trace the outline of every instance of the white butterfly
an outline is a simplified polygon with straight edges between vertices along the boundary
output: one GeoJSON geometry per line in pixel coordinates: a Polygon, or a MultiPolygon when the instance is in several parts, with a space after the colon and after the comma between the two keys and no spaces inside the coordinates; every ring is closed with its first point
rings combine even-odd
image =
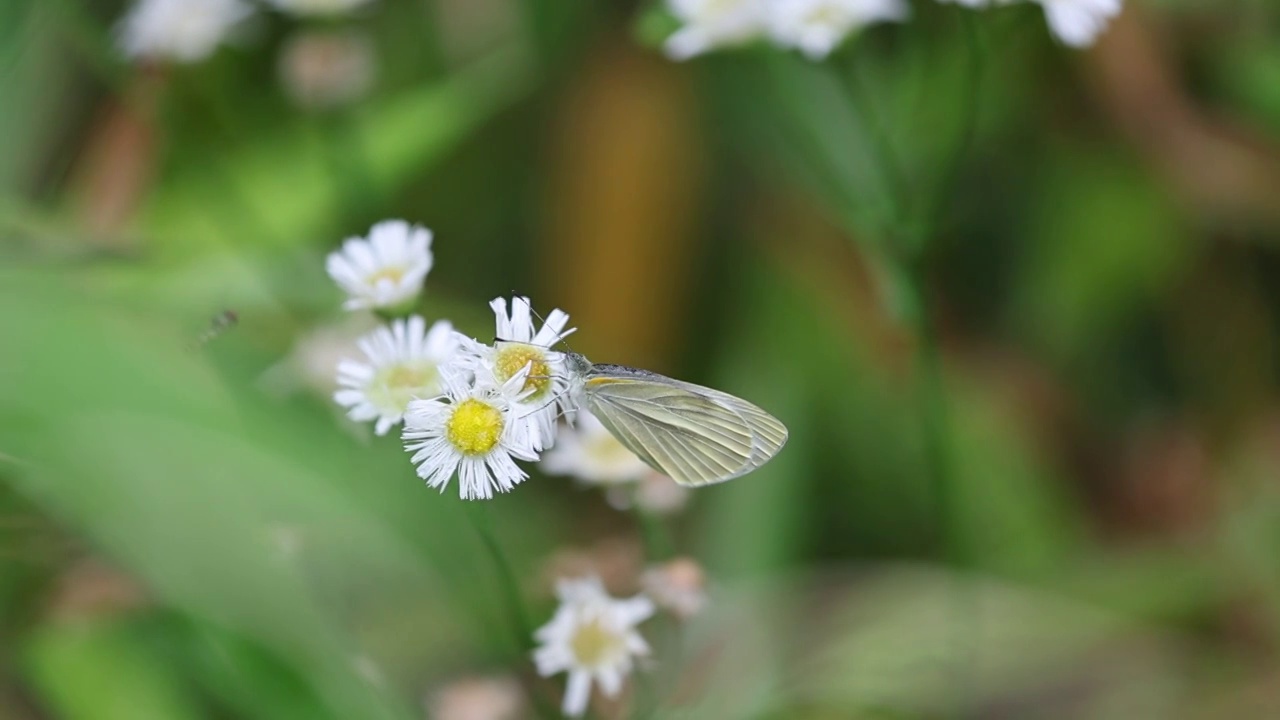
{"type": "Polygon", "coordinates": [[[622,444],[655,469],[683,485],[698,486],[722,482],[747,474],[775,456],[788,439],[788,430],[779,420],[752,404],[734,396],[709,388],[676,380],[649,371],[617,365],[593,364],[581,354],[566,353],[571,396],[576,404],[589,410],[622,444]]]}

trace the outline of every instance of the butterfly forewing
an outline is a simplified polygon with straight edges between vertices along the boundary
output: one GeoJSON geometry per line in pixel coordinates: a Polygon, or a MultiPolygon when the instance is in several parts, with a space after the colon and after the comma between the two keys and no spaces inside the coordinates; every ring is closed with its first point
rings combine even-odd
{"type": "Polygon", "coordinates": [[[782,423],[756,406],[726,393],[631,368],[597,365],[585,382],[585,394],[588,408],[614,435],[620,442],[654,468],[682,484],[701,485],[725,481],[750,472],[774,456],[786,442],[787,432],[782,423]]]}

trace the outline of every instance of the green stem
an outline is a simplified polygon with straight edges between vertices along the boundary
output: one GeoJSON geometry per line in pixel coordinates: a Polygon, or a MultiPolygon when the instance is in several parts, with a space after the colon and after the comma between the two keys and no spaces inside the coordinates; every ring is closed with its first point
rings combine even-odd
{"type": "Polygon", "coordinates": [[[670,559],[674,554],[674,544],[662,519],[656,514],[642,505],[638,498],[638,486],[632,491],[632,504],[640,529],[648,562],[657,562],[670,559]]]}
{"type": "Polygon", "coordinates": [[[490,555],[498,574],[498,579],[516,639],[516,645],[520,652],[528,652],[534,648],[533,638],[534,628],[522,599],[515,573],[502,550],[493,529],[492,516],[485,502],[476,501],[465,503],[468,514],[486,550],[490,555]]]}
{"type": "MultiPolygon", "coordinates": [[[[517,577],[500,545],[493,527],[492,515],[485,501],[464,501],[466,512],[492,561],[497,571],[499,583],[509,617],[517,649],[520,654],[528,656],[535,646],[534,639],[535,629],[521,594],[517,577]]],[[[554,704],[548,701],[538,687],[531,685],[528,690],[538,717],[554,718],[560,716],[554,704]]]]}
{"type": "Polygon", "coordinates": [[[950,601],[946,661],[947,686],[953,690],[955,716],[964,717],[971,685],[973,624],[977,619],[972,595],[962,574],[968,558],[968,549],[957,496],[957,479],[945,382],[937,326],[932,314],[926,274],[922,263],[915,263],[908,268],[904,279],[912,296],[913,330],[916,337],[915,371],[918,381],[916,394],[926,463],[933,501],[936,532],[942,555],[955,579],[950,601]]]}
{"type": "Polygon", "coordinates": [[[938,539],[948,559],[956,565],[963,561],[965,554],[955,515],[955,480],[946,395],[937,328],[930,309],[931,304],[923,264],[917,263],[908,269],[905,280],[911,297],[913,330],[916,340],[915,368],[919,384],[917,395],[925,457],[933,496],[938,539]]]}
{"type": "Polygon", "coordinates": [[[939,183],[932,196],[933,202],[925,213],[922,229],[909,251],[918,257],[925,252],[928,241],[937,234],[959,183],[963,167],[963,162],[970,154],[977,129],[977,122],[986,53],[975,21],[969,12],[962,12],[961,17],[967,57],[965,79],[962,90],[964,100],[963,121],[950,155],[950,163],[940,176],[939,183]]]}

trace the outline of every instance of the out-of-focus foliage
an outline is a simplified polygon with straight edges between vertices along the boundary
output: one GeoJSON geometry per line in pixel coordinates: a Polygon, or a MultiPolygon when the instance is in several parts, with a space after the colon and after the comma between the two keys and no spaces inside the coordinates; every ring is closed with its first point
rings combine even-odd
{"type": "Polygon", "coordinates": [[[1050,40],[1039,8],[1025,3],[980,12],[919,0],[909,23],[868,29],[820,65],[758,45],[676,65],[655,49],[671,21],[657,6],[536,0],[377,0],[352,17],[305,20],[263,10],[207,62],[169,67],[126,62],[112,40],[123,2],[24,0],[0,4],[0,499],[0,719],[421,718],[424,699],[460,676],[518,675],[538,708],[556,706],[563,683],[538,679],[513,634],[501,582],[467,513],[487,512],[536,623],[550,616],[554,560],[575,548],[639,555],[640,527],[592,491],[541,474],[480,509],[423,488],[395,437],[374,438],[301,380],[294,348],[314,329],[342,320],[323,254],[382,218],[403,217],[436,233],[424,307],[483,340],[492,336],[485,303],[514,291],[575,317],[574,348],[595,359],[643,366],[746,396],[788,423],[792,439],[779,457],[749,477],[695,492],[689,511],[669,522],[676,546],[708,567],[711,606],[685,626],[664,618],[648,625],[655,661],[620,704],[597,703],[599,716],[768,717],[1268,718],[1280,715],[1280,395],[1280,6],[1261,0],[1132,1],[1093,49],[1074,53],[1050,40]],[[299,31],[337,28],[361,33],[373,46],[377,72],[367,96],[341,109],[302,109],[280,83],[279,52],[299,31]],[[939,325],[953,494],[940,499],[930,478],[912,319],[927,315],[939,325]],[[907,256],[931,289],[914,296],[895,269],[907,256]],[[239,323],[201,344],[211,320],[230,308],[239,323]]]}

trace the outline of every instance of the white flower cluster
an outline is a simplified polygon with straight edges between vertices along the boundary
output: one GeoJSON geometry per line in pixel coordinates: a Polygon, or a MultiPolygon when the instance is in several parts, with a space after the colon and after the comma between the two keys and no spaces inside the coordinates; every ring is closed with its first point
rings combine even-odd
{"type": "MultiPolygon", "coordinates": [[[[544,452],[543,470],[612,489],[631,488],[631,500],[651,511],[669,510],[682,504],[646,488],[655,481],[684,493],[671,479],[661,477],[617,441],[599,420],[572,405],[569,358],[552,348],[572,332],[567,313],[554,309],[539,325],[528,298],[496,299],[489,304],[495,315],[495,341],[489,345],[457,332],[447,320],[429,324],[413,311],[432,265],[430,230],[401,221],[375,224],[367,237],[350,238],[326,260],[327,271],[347,296],[344,308],[393,316],[357,341],[362,360],[344,359],[337,367],[338,388],[333,397],[353,421],[372,422],[379,436],[403,422],[402,437],[418,474],[431,487],[444,490],[456,475],[462,499],[488,499],[523,482],[528,476],[516,461],[537,461],[544,452]],[[576,427],[557,425],[559,415],[577,419],[576,427]]],[[[706,603],[702,568],[690,558],[681,558],[647,568],[637,580],[645,593],[624,599],[610,597],[598,576],[558,582],[560,605],[553,618],[534,634],[538,645],[533,657],[540,675],[569,674],[562,709],[570,717],[585,713],[594,684],[608,697],[616,696],[648,646],[636,627],[660,608],[681,621],[699,612],[706,603]]],[[[440,699],[442,717],[473,707],[499,708],[486,716],[518,714],[519,701],[489,685],[462,687],[440,699]]]]}
{"type": "MultiPolygon", "coordinates": [[[[224,41],[231,31],[254,12],[254,6],[244,0],[137,0],[120,23],[118,31],[119,44],[124,53],[130,57],[190,63],[197,62],[209,56],[224,41]]],[[[268,0],[275,8],[296,16],[334,16],[349,12],[373,0],[268,0]]]]}
{"type": "Polygon", "coordinates": [[[342,360],[337,369],[339,388],[333,397],[353,421],[372,422],[379,436],[403,422],[403,439],[420,476],[433,488],[444,489],[456,474],[463,499],[487,499],[510,490],[528,477],[514,460],[534,461],[556,441],[558,415],[571,412],[568,374],[564,355],[551,349],[573,331],[566,328],[569,317],[559,309],[551,312],[541,327],[536,327],[528,298],[496,299],[490,304],[495,314],[495,343],[491,346],[455,331],[449,322],[441,319],[430,326],[412,311],[432,266],[430,230],[395,219],[374,225],[367,237],[348,238],[325,262],[329,274],[347,295],[344,308],[399,315],[361,338],[356,345],[364,358],[342,360]]]}
{"type": "MultiPolygon", "coordinates": [[[[737,45],[764,38],[784,48],[798,50],[811,59],[822,60],[852,34],[874,23],[906,20],[910,12],[906,0],[667,0],[667,5],[682,26],[666,40],[665,51],[672,59],[683,60],[723,47],[737,45]]],[[[939,0],[977,8],[1028,1],[1043,5],[1052,33],[1062,42],[1073,47],[1083,47],[1092,44],[1111,18],[1119,13],[1123,0],[939,0]]]]}
{"type": "Polygon", "coordinates": [[[688,490],[655,472],[617,440],[597,419],[573,403],[565,354],[552,349],[573,331],[567,313],[554,309],[539,326],[528,298],[494,299],[490,304],[495,316],[495,341],[491,346],[456,331],[446,319],[429,326],[424,318],[412,312],[433,264],[430,230],[399,219],[374,224],[367,237],[350,237],[326,261],[327,272],[347,296],[344,309],[375,312],[392,318],[357,340],[360,359],[345,358],[337,364],[335,401],[357,422],[372,422],[378,436],[403,422],[402,436],[421,477],[432,487],[443,489],[456,474],[463,499],[487,499],[510,490],[528,477],[515,460],[540,461],[547,474],[573,476],[582,482],[607,488],[611,505],[624,509],[633,504],[656,513],[670,513],[684,506],[688,490]],[[561,426],[557,421],[561,415],[578,422],[561,426]]]}

